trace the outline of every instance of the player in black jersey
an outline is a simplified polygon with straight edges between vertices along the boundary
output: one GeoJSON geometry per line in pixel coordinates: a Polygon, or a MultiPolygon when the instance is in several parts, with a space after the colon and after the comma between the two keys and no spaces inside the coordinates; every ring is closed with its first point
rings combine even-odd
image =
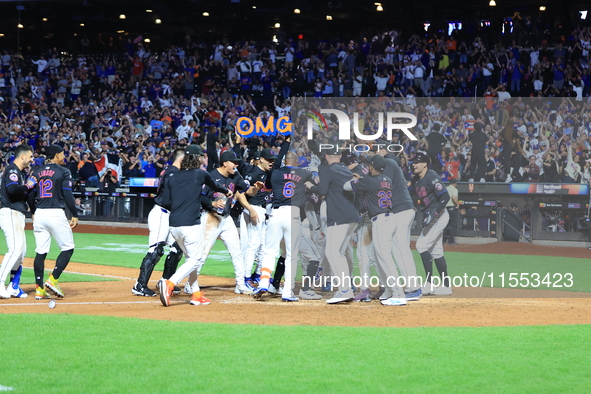
{"type": "Polygon", "coordinates": [[[5,168],[0,186],[0,227],[4,232],[8,249],[2,261],[0,269],[0,298],[26,298],[27,294],[19,287],[23,261],[26,250],[25,223],[25,214],[28,210],[26,199],[30,188],[26,183],[25,169],[29,167],[33,159],[33,151],[29,145],[23,144],[16,147],[14,161],[5,168]],[[10,271],[10,283],[7,290],[4,285],[10,271]]]}
{"type": "MultiPolygon", "coordinates": [[[[245,208],[241,216],[240,239],[244,261],[245,285],[250,291],[254,291],[253,283],[251,280],[252,267],[256,256],[262,248],[266,228],[265,221],[266,208],[271,199],[271,191],[263,186],[255,195],[250,196],[246,196],[246,201],[240,200],[241,204],[245,208]]],[[[276,157],[271,149],[265,148],[259,155],[258,164],[251,167],[243,174],[245,182],[250,185],[254,185],[257,182],[265,183],[269,171],[273,165],[276,157]]]]}
{"type": "Polygon", "coordinates": [[[396,228],[394,223],[395,219],[392,209],[393,205],[392,196],[392,184],[391,179],[383,174],[386,163],[383,157],[376,155],[371,159],[370,170],[370,176],[361,176],[354,173],[354,180],[343,185],[345,190],[354,191],[363,195],[372,224],[372,239],[378,263],[385,274],[385,285],[391,295],[388,299],[381,302],[385,305],[406,305],[406,298],[402,289],[397,283],[398,275],[396,264],[392,256],[392,241],[396,228]]]}
{"type": "Polygon", "coordinates": [[[452,291],[449,281],[443,247],[443,232],[449,220],[449,215],[445,207],[450,198],[446,187],[437,173],[429,169],[430,157],[420,151],[414,157],[412,166],[415,175],[411,182],[411,189],[416,207],[423,213],[423,229],[416,243],[416,247],[421,256],[426,274],[426,283],[422,290],[422,294],[451,295],[452,291]],[[432,286],[432,259],[434,259],[441,278],[441,286],[432,286]]]}
{"type": "MultiPolygon", "coordinates": [[[[203,257],[196,269],[189,277],[189,282],[196,285],[201,268],[219,236],[230,253],[235,273],[236,283],[235,294],[248,294],[252,293],[244,286],[244,265],[238,232],[230,212],[235,202],[235,199],[228,199],[222,194],[204,186],[201,199],[204,210],[201,221],[203,226],[203,257]]],[[[263,184],[258,182],[251,186],[247,184],[237,170],[239,160],[234,151],[225,151],[220,156],[220,166],[210,172],[214,180],[229,189],[239,201],[245,202],[247,198],[242,194],[254,195],[258,192],[263,184]]],[[[192,287],[192,292],[197,291],[192,287]]]]}
{"type": "MultiPolygon", "coordinates": [[[[168,279],[163,279],[159,282],[160,292],[160,299],[164,306],[169,306],[172,293],[175,286],[191,272],[195,270],[202,260],[204,251],[202,243],[203,233],[201,226],[201,194],[204,185],[231,198],[233,193],[223,185],[215,181],[209,173],[199,169],[201,149],[194,144],[187,147],[180,171],[168,174],[166,179],[162,197],[163,207],[170,210],[169,222],[171,234],[186,256],[186,262],[168,279]]],[[[196,282],[192,284],[193,294],[190,304],[195,305],[206,305],[211,302],[204,297],[196,282]]]]}
{"type": "MultiPolygon", "coordinates": [[[[169,166],[160,174],[157,194],[154,205],[148,216],[149,240],[149,249],[140,266],[140,272],[136,283],[132,289],[132,294],[140,296],[156,296],[156,293],[147,286],[154,268],[164,253],[164,245],[170,245],[170,250],[165,262],[164,271],[162,277],[168,280],[176,270],[177,266],[183,255],[177,243],[175,243],[169,230],[169,211],[163,207],[162,197],[166,179],[169,174],[179,171],[181,163],[185,154],[185,149],[176,149],[173,154],[173,163],[169,166]]],[[[176,288],[174,292],[180,292],[180,288],[176,288]]],[[[201,148],[197,146],[198,150],[199,152],[201,148]]]]}
{"type": "MultiPolygon", "coordinates": [[[[266,187],[272,190],[273,195],[272,204],[273,211],[268,221],[265,237],[265,242],[259,287],[253,294],[254,299],[259,300],[268,293],[272,271],[276,257],[279,253],[281,241],[285,242],[285,281],[282,296],[283,301],[293,302],[300,299],[293,294],[297,265],[293,262],[297,262],[298,244],[300,237],[300,208],[306,203],[304,198],[306,189],[314,186],[312,182],[312,173],[297,167],[297,155],[291,151],[285,154],[285,167],[280,167],[279,157],[275,162],[273,169],[267,180],[266,187]]],[[[283,142],[281,152],[287,151],[289,147],[289,138],[283,142]]]]}
{"type": "Polygon", "coordinates": [[[43,287],[61,298],[64,294],[59,285],[58,281],[61,274],[68,264],[74,251],[74,243],[72,229],[78,225],[78,215],[72,190],[72,182],[70,170],[64,167],[64,157],[63,148],[58,145],[52,145],[46,148],[46,152],[48,163],[37,168],[31,175],[28,182],[36,187],[29,193],[28,201],[34,218],[33,223],[36,246],[36,254],[34,262],[34,269],[37,288],[35,299],[49,298],[46,292],[42,291],[43,287]],[[52,237],[54,238],[61,251],[56,260],[56,265],[48,280],[44,282],[44,262],[50,247],[52,237]],[[66,206],[73,216],[68,224],[65,212],[66,206]]]}

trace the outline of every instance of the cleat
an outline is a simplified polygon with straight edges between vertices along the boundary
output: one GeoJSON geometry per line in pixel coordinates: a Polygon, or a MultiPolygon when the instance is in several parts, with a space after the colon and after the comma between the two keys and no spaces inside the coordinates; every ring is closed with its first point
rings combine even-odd
{"type": "Polygon", "coordinates": [[[270,284],[268,290],[269,293],[272,294],[276,294],[278,293],[277,289],[272,285],[274,284],[270,284]]]}
{"type": "Polygon", "coordinates": [[[245,280],[244,284],[245,288],[249,290],[251,292],[249,293],[243,293],[246,294],[251,294],[255,291],[256,287],[254,286],[254,282],[250,280],[245,280]]]}
{"type": "Polygon", "coordinates": [[[200,291],[196,291],[198,292],[193,293],[192,298],[190,302],[191,305],[208,305],[212,302],[210,300],[204,297],[202,292],[200,291]]]}
{"type": "Polygon", "coordinates": [[[170,299],[172,292],[174,288],[174,283],[169,280],[161,280],[159,285],[160,291],[160,299],[162,303],[167,308],[170,304],[170,299]]]}
{"type": "Polygon", "coordinates": [[[156,296],[156,292],[155,292],[147,287],[143,287],[143,286],[136,282],[135,286],[131,289],[132,294],[139,296],[154,297],[156,296]]]}
{"type": "Polygon", "coordinates": [[[10,296],[14,298],[26,298],[29,296],[19,287],[18,283],[14,283],[10,282],[9,287],[8,285],[7,291],[10,296]]]}
{"type": "Polygon", "coordinates": [[[372,298],[376,299],[380,299],[380,297],[384,294],[385,290],[385,288],[384,286],[380,286],[378,291],[374,297],[372,298]]]}
{"type": "Polygon", "coordinates": [[[442,286],[434,289],[433,294],[434,295],[452,295],[452,288],[450,287],[446,287],[442,286]]]}
{"type": "Polygon", "coordinates": [[[64,294],[61,289],[59,285],[58,280],[53,277],[53,275],[50,275],[49,279],[46,281],[44,285],[47,290],[53,293],[59,298],[63,298],[64,294]]]}
{"type": "Polygon", "coordinates": [[[333,298],[326,300],[327,304],[335,304],[343,302],[349,302],[353,301],[354,297],[354,292],[350,289],[349,289],[345,291],[338,290],[340,291],[335,292],[333,298]]]}
{"type": "Polygon", "coordinates": [[[236,294],[242,294],[249,295],[253,294],[253,290],[249,289],[247,286],[243,285],[236,284],[235,293],[236,294]]]}
{"type": "Polygon", "coordinates": [[[355,302],[371,302],[372,298],[371,297],[371,293],[369,289],[363,289],[365,290],[361,290],[361,291],[354,299],[355,302]]]}
{"type": "Polygon", "coordinates": [[[52,298],[51,297],[44,288],[37,285],[36,287],[35,298],[37,300],[48,299],[52,298]]]}
{"type": "Polygon", "coordinates": [[[258,274],[253,274],[252,277],[252,281],[253,283],[258,285],[258,284],[260,281],[260,275],[258,274]]]}
{"type": "Polygon", "coordinates": [[[0,299],[7,299],[11,298],[11,295],[4,286],[3,284],[0,284],[0,299]]]}
{"type": "Polygon", "coordinates": [[[394,296],[393,295],[391,289],[387,288],[384,288],[384,292],[377,298],[380,300],[385,300],[390,298],[394,296]]]}
{"type": "Polygon", "coordinates": [[[181,289],[177,286],[174,286],[172,294],[177,295],[179,295],[181,293],[181,289]]]}
{"type": "Polygon", "coordinates": [[[269,294],[268,289],[267,289],[260,287],[259,286],[252,294],[253,298],[256,300],[262,300],[263,296],[267,294],[269,294]]]}
{"type": "Polygon", "coordinates": [[[384,300],[381,301],[381,304],[387,306],[400,306],[407,305],[407,299],[405,298],[397,298],[394,297],[384,300]]]}
{"type": "Polygon", "coordinates": [[[409,301],[417,301],[421,299],[422,297],[422,290],[420,289],[418,289],[414,291],[409,293],[406,293],[406,300],[409,301]]]}
{"type": "Polygon", "coordinates": [[[322,299],[322,296],[316,293],[312,289],[306,290],[300,289],[299,294],[298,293],[299,298],[306,300],[317,300],[322,299]]]}
{"type": "Polygon", "coordinates": [[[437,289],[437,287],[432,285],[430,282],[425,282],[424,286],[421,287],[421,291],[423,296],[432,295],[434,294],[435,289],[437,289]]]}
{"type": "Polygon", "coordinates": [[[285,302],[295,302],[299,301],[299,298],[294,296],[291,296],[287,297],[282,297],[282,301],[285,302]]]}
{"type": "Polygon", "coordinates": [[[191,286],[189,282],[187,282],[184,287],[183,292],[187,294],[192,295],[193,293],[191,286]]]}

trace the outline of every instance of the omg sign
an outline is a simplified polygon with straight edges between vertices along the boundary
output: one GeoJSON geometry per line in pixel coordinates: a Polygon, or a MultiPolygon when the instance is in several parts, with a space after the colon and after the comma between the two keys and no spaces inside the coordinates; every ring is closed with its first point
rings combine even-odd
{"type": "Polygon", "coordinates": [[[251,118],[245,117],[241,117],[237,119],[236,126],[236,131],[242,138],[249,138],[257,136],[266,136],[278,134],[285,135],[283,136],[291,135],[292,131],[292,124],[289,117],[285,116],[275,119],[273,115],[266,120],[260,117],[255,118],[254,122],[251,118]]]}

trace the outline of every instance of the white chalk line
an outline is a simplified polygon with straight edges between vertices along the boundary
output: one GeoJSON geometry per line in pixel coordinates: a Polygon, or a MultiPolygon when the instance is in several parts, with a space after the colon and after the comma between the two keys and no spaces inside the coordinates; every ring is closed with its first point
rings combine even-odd
{"type": "MultiPolygon", "coordinates": [[[[56,307],[62,305],[94,305],[115,304],[160,304],[160,301],[134,301],[116,302],[107,301],[103,302],[56,302],[56,307]]],[[[47,306],[46,302],[39,302],[37,303],[18,303],[4,304],[0,304],[0,306],[47,306]]],[[[171,304],[178,304],[185,303],[187,302],[171,302],[171,304]]]]}
{"type": "Polygon", "coordinates": [[[1,385],[0,386],[0,391],[13,391],[14,389],[14,388],[1,385]]]}

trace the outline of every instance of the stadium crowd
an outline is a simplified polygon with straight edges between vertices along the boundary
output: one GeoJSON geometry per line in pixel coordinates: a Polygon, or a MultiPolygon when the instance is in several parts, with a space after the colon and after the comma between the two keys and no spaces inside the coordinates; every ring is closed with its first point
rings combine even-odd
{"type": "MultiPolygon", "coordinates": [[[[94,163],[105,153],[120,156],[123,166],[122,177],[156,177],[170,160],[170,152],[179,145],[200,144],[208,151],[209,169],[216,165],[219,155],[236,143],[234,130],[238,117],[297,116],[291,113],[292,101],[304,97],[357,97],[348,109],[367,115],[363,98],[379,97],[378,106],[414,113],[420,122],[414,130],[420,141],[412,142],[400,134],[398,142],[405,146],[403,161],[406,165],[416,150],[426,150],[443,178],[495,182],[588,182],[591,177],[589,153],[591,138],[587,114],[589,105],[591,29],[584,27],[549,39],[537,33],[530,18],[515,14],[512,22],[513,32],[500,41],[466,35],[459,31],[406,38],[398,29],[360,40],[315,43],[287,38],[277,43],[222,42],[206,45],[188,39],[181,45],[172,45],[164,51],[152,51],[148,45],[128,39],[122,52],[98,55],[65,54],[54,49],[32,59],[4,51],[0,63],[0,139],[3,169],[10,160],[13,149],[23,141],[34,147],[36,164],[42,163],[45,148],[53,143],[63,146],[73,176],[99,188],[100,176],[94,163]]],[[[243,154],[269,146],[278,152],[280,143],[272,135],[239,141],[243,154]]],[[[295,146],[302,166],[311,161],[315,153],[306,143],[295,146]]],[[[360,125],[363,132],[375,134],[378,124],[369,120],[360,125]]],[[[80,53],[92,52],[92,43],[85,37],[80,53]]],[[[324,131],[323,140],[331,139],[330,132],[324,131]]]]}

